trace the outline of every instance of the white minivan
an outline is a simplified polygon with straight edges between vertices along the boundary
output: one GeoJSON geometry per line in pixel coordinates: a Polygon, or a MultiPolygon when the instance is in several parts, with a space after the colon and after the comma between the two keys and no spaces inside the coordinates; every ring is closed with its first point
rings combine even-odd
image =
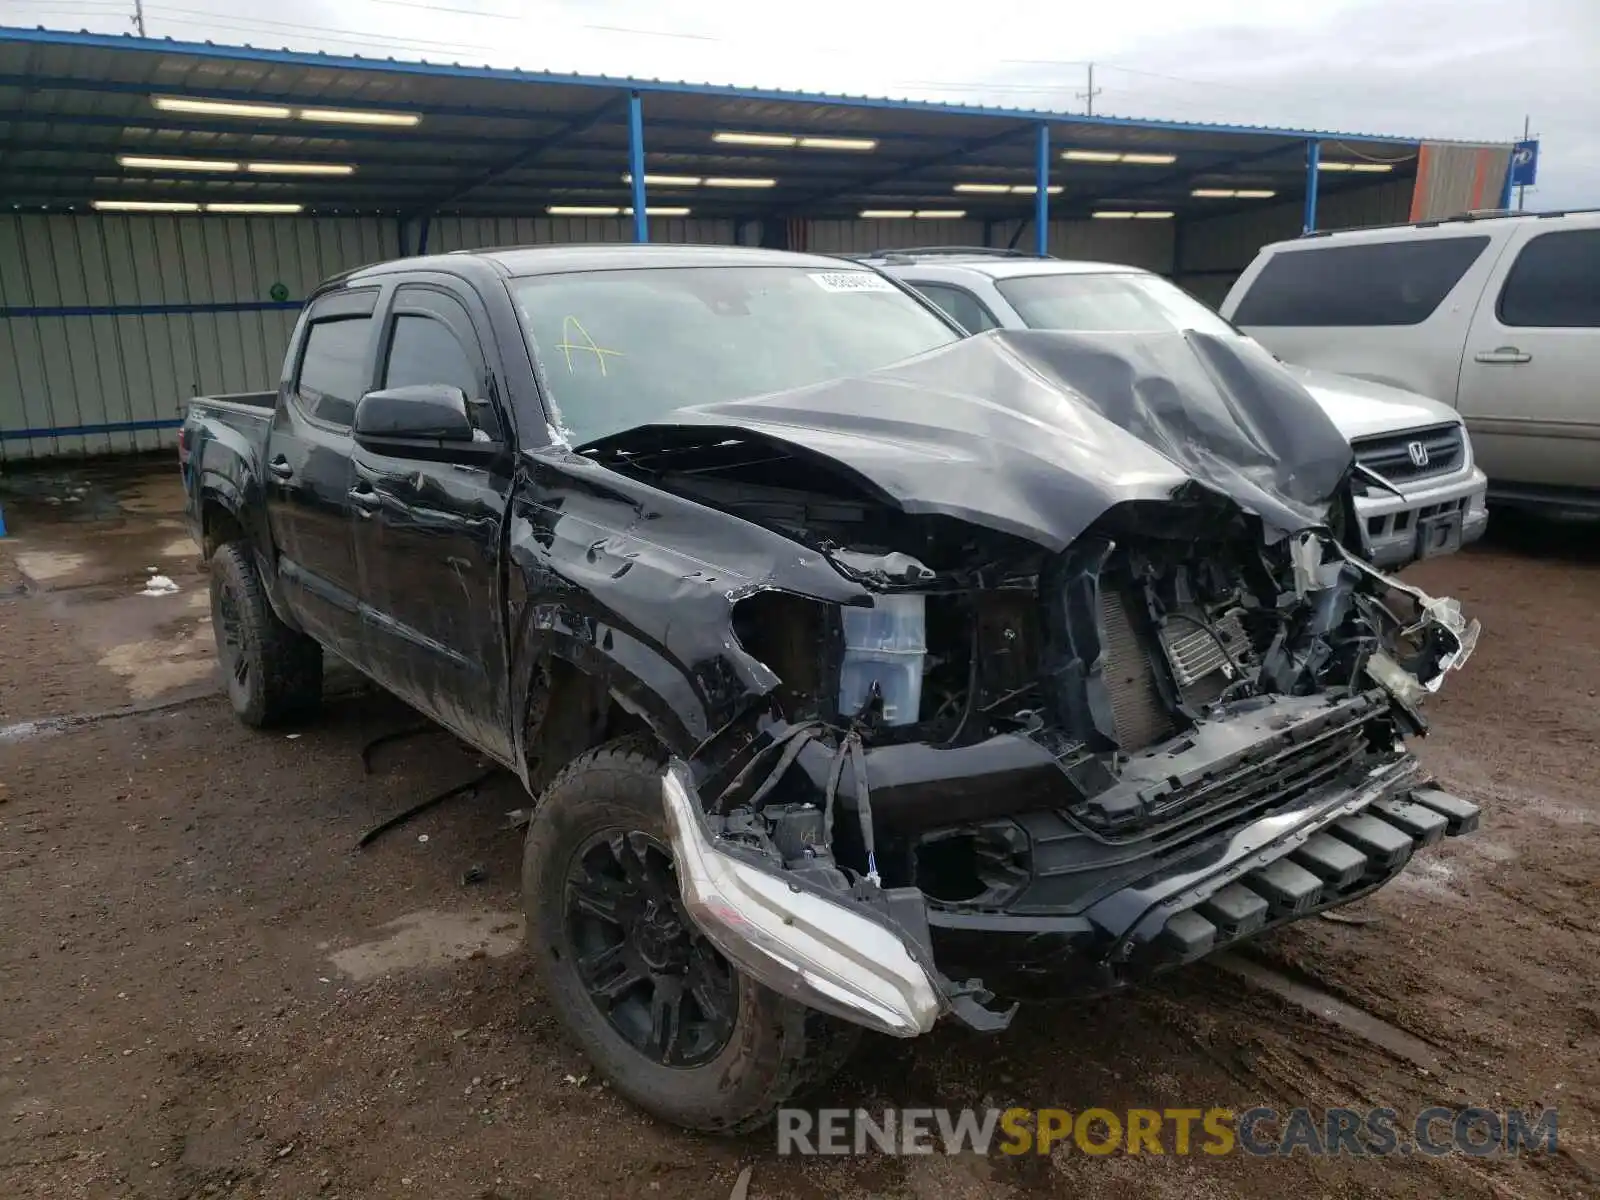
{"type": "Polygon", "coordinates": [[[1489,477],[1492,503],[1600,509],[1600,211],[1544,214],[1479,214],[1409,225],[1315,234],[1265,247],[1234,285],[1221,308],[1224,315],[1286,361],[1414,390],[1450,403],[1466,420],[1478,464],[1489,477]]]}

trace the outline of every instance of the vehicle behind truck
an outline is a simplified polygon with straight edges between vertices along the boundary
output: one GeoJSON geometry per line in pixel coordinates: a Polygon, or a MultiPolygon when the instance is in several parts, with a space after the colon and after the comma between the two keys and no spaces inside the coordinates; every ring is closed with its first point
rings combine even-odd
{"type": "MultiPolygon", "coordinates": [[[[1347,542],[1376,565],[1395,570],[1419,559],[1450,553],[1480,538],[1487,527],[1487,480],[1473,460],[1473,445],[1458,414],[1425,394],[1329,371],[1285,366],[1351,443],[1364,474],[1355,483],[1356,519],[1347,542]]],[[[1192,329],[1223,337],[1239,335],[1211,309],[1160,275],[1126,265],[1044,258],[1014,252],[950,247],[887,251],[864,259],[927,296],[973,333],[992,328],[1066,330],[1100,332],[1192,329]]]]}
{"type": "Polygon", "coordinates": [[[188,517],[208,559],[220,666],[237,716],[255,729],[314,719],[327,655],[341,658],[513,772],[534,799],[522,864],[527,943],[544,1002],[616,1090],[661,1117],[699,1130],[745,1131],[840,1067],[862,1028],[909,1039],[945,1020],[999,1033],[1024,989],[1102,995],[1384,886],[1419,850],[1476,827],[1477,807],[1439,788],[1406,746],[1425,731],[1424,702],[1471,655],[1479,629],[1455,604],[1394,580],[1343,548],[1329,530],[1354,512],[1352,451],[1318,405],[1259,347],[1197,331],[1089,335],[1004,331],[966,337],[933,306],[874,270],[828,258],[728,247],[575,246],[454,254],[364,267],[318,288],[296,325],[275,397],[195,398],[180,436],[188,517]]]}
{"type": "Polygon", "coordinates": [[[1600,281],[1600,211],[1561,213],[1475,214],[1408,225],[1317,234],[1265,247],[1235,283],[1221,311],[1286,361],[1419,391],[1450,404],[1464,419],[1495,505],[1600,511],[1600,281]]]}

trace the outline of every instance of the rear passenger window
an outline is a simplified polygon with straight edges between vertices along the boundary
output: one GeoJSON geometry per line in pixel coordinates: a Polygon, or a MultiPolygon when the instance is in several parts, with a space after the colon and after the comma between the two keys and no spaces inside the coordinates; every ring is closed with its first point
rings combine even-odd
{"type": "Polygon", "coordinates": [[[959,287],[930,283],[911,283],[912,286],[969,333],[976,333],[997,327],[998,323],[985,306],[970,293],[959,287]]]}
{"type": "Polygon", "coordinates": [[[296,390],[302,408],[311,416],[334,425],[349,427],[353,422],[355,404],[367,389],[367,358],[372,321],[370,317],[360,316],[318,321],[310,325],[301,361],[296,390]]]}
{"type": "Polygon", "coordinates": [[[1231,319],[1239,326],[1402,326],[1419,324],[1430,316],[1490,243],[1486,236],[1431,238],[1343,246],[1333,245],[1282,252],[1270,258],[1245,295],[1231,319]]]}
{"type": "Polygon", "coordinates": [[[1497,312],[1502,325],[1521,327],[1600,327],[1600,228],[1549,232],[1534,237],[1523,247],[1508,274],[1499,299],[1497,312]]]}

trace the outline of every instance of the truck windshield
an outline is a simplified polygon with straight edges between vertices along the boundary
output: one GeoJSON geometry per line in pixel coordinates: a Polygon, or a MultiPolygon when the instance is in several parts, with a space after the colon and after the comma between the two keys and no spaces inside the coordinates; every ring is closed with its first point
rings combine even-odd
{"type": "Polygon", "coordinates": [[[1157,276],[1128,272],[1036,275],[999,280],[995,286],[1031,329],[1089,332],[1151,332],[1194,331],[1220,337],[1241,336],[1227,321],[1175,285],[1157,276]]]}
{"type": "Polygon", "coordinates": [[[869,372],[956,341],[960,336],[924,306],[875,273],[852,268],[692,267],[562,273],[517,279],[510,285],[526,332],[540,362],[566,437],[576,446],[657,419],[676,408],[742,398],[869,372]]]}

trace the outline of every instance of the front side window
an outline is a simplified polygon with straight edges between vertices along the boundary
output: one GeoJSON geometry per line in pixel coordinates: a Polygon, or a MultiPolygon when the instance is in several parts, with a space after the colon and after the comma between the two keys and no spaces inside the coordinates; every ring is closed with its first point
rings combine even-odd
{"type": "Polygon", "coordinates": [[[1091,332],[1166,332],[1190,330],[1221,337],[1237,336],[1237,331],[1222,318],[1175,285],[1157,276],[1130,272],[1103,272],[1025,276],[997,281],[996,287],[1031,329],[1091,332]]]}
{"type": "Polygon", "coordinates": [[[1264,265],[1233,313],[1234,322],[1243,327],[1359,327],[1416,325],[1429,318],[1489,244],[1488,236],[1419,238],[1349,245],[1322,245],[1279,252],[1264,265]]]}
{"type": "Polygon", "coordinates": [[[997,327],[998,323],[986,307],[974,296],[964,289],[950,285],[928,282],[912,282],[913,286],[969,333],[977,333],[997,327]]]}
{"type": "Polygon", "coordinates": [[[429,316],[401,313],[396,317],[382,386],[386,389],[429,384],[453,386],[461,390],[468,401],[478,400],[481,387],[479,380],[480,373],[453,332],[441,321],[429,316]]]}
{"type": "Polygon", "coordinates": [[[354,316],[312,321],[308,328],[295,391],[302,409],[316,419],[347,428],[353,423],[355,405],[366,389],[369,343],[372,327],[371,316],[354,316]]]}
{"type": "Polygon", "coordinates": [[[865,373],[957,341],[957,335],[938,317],[880,275],[865,270],[785,267],[703,267],[588,271],[530,277],[512,281],[513,296],[566,433],[576,446],[662,417],[676,408],[749,397],[865,373]]]}
{"type": "Polygon", "coordinates": [[[1507,277],[1496,309],[1501,323],[1510,327],[1579,328],[1600,328],[1600,228],[1547,232],[1530,239],[1521,250],[1507,277]]]}

